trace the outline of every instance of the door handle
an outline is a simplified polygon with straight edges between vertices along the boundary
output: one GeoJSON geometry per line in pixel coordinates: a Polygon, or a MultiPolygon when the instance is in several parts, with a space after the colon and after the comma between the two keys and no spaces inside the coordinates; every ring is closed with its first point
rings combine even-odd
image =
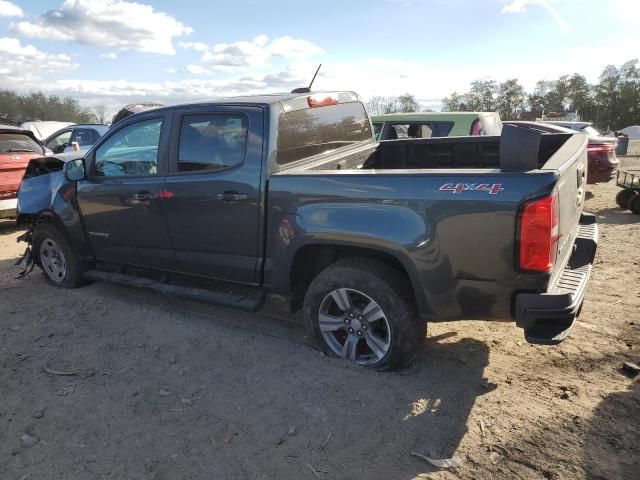
{"type": "Polygon", "coordinates": [[[248,200],[249,196],[246,194],[241,194],[237,192],[233,191],[226,191],[218,194],[217,193],[216,198],[225,202],[232,202],[248,200]]]}

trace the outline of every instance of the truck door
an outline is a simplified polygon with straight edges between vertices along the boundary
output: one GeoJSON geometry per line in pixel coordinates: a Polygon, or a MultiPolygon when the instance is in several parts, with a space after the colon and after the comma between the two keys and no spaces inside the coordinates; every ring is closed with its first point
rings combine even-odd
{"type": "Polygon", "coordinates": [[[170,234],[180,272],[224,280],[250,284],[259,282],[260,260],[262,256],[262,223],[263,199],[261,195],[263,128],[263,109],[256,107],[212,106],[206,107],[189,107],[175,111],[174,115],[165,203],[170,234]]]}
{"type": "Polygon", "coordinates": [[[150,113],[118,126],[87,156],[87,179],[78,182],[77,197],[83,223],[90,246],[97,260],[163,269],[175,268],[174,257],[166,221],[164,186],[166,175],[167,156],[171,112],[150,113]]]}

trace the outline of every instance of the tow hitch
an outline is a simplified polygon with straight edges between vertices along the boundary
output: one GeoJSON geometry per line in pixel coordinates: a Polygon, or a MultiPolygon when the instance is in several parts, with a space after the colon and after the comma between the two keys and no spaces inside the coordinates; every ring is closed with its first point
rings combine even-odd
{"type": "Polygon", "coordinates": [[[21,278],[29,274],[33,269],[35,265],[35,259],[32,250],[31,241],[32,243],[32,229],[17,237],[17,242],[26,242],[27,246],[22,256],[17,260],[15,264],[19,269],[17,278],[21,278]]]}

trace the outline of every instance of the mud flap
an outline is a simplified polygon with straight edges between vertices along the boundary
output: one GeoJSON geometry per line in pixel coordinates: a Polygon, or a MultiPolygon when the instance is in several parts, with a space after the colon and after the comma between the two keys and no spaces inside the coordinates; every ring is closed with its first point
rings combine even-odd
{"type": "Polygon", "coordinates": [[[16,278],[22,278],[30,273],[34,269],[35,263],[35,259],[32,250],[31,239],[32,241],[32,231],[30,230],[16,238],[18,243],[23,241],[28,244],[22,256],[16,261],[15,266],[17,266],[19,270],[18,274],[16,278]]]}

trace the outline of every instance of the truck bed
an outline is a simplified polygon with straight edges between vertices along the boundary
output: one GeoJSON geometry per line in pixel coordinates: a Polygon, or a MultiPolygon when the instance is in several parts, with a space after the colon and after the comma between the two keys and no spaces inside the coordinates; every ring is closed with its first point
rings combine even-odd
{"type": "Polygon", "coordinates": [[[442,138],[386,141],[377,143],[367,142],[363,145],[340,149],[335,153],[319,155],[288,165],[281,173],[299,173],[310,170],[346,170],[353,169],[376,170],[471,169],[483,169],[511,171],[518,170],[531,170],[543,167],[564,144],[571,139],[573,135],[563,134],[541,134],[521,129],[507,128],[503,136],[449,137],[442,138]]]}

